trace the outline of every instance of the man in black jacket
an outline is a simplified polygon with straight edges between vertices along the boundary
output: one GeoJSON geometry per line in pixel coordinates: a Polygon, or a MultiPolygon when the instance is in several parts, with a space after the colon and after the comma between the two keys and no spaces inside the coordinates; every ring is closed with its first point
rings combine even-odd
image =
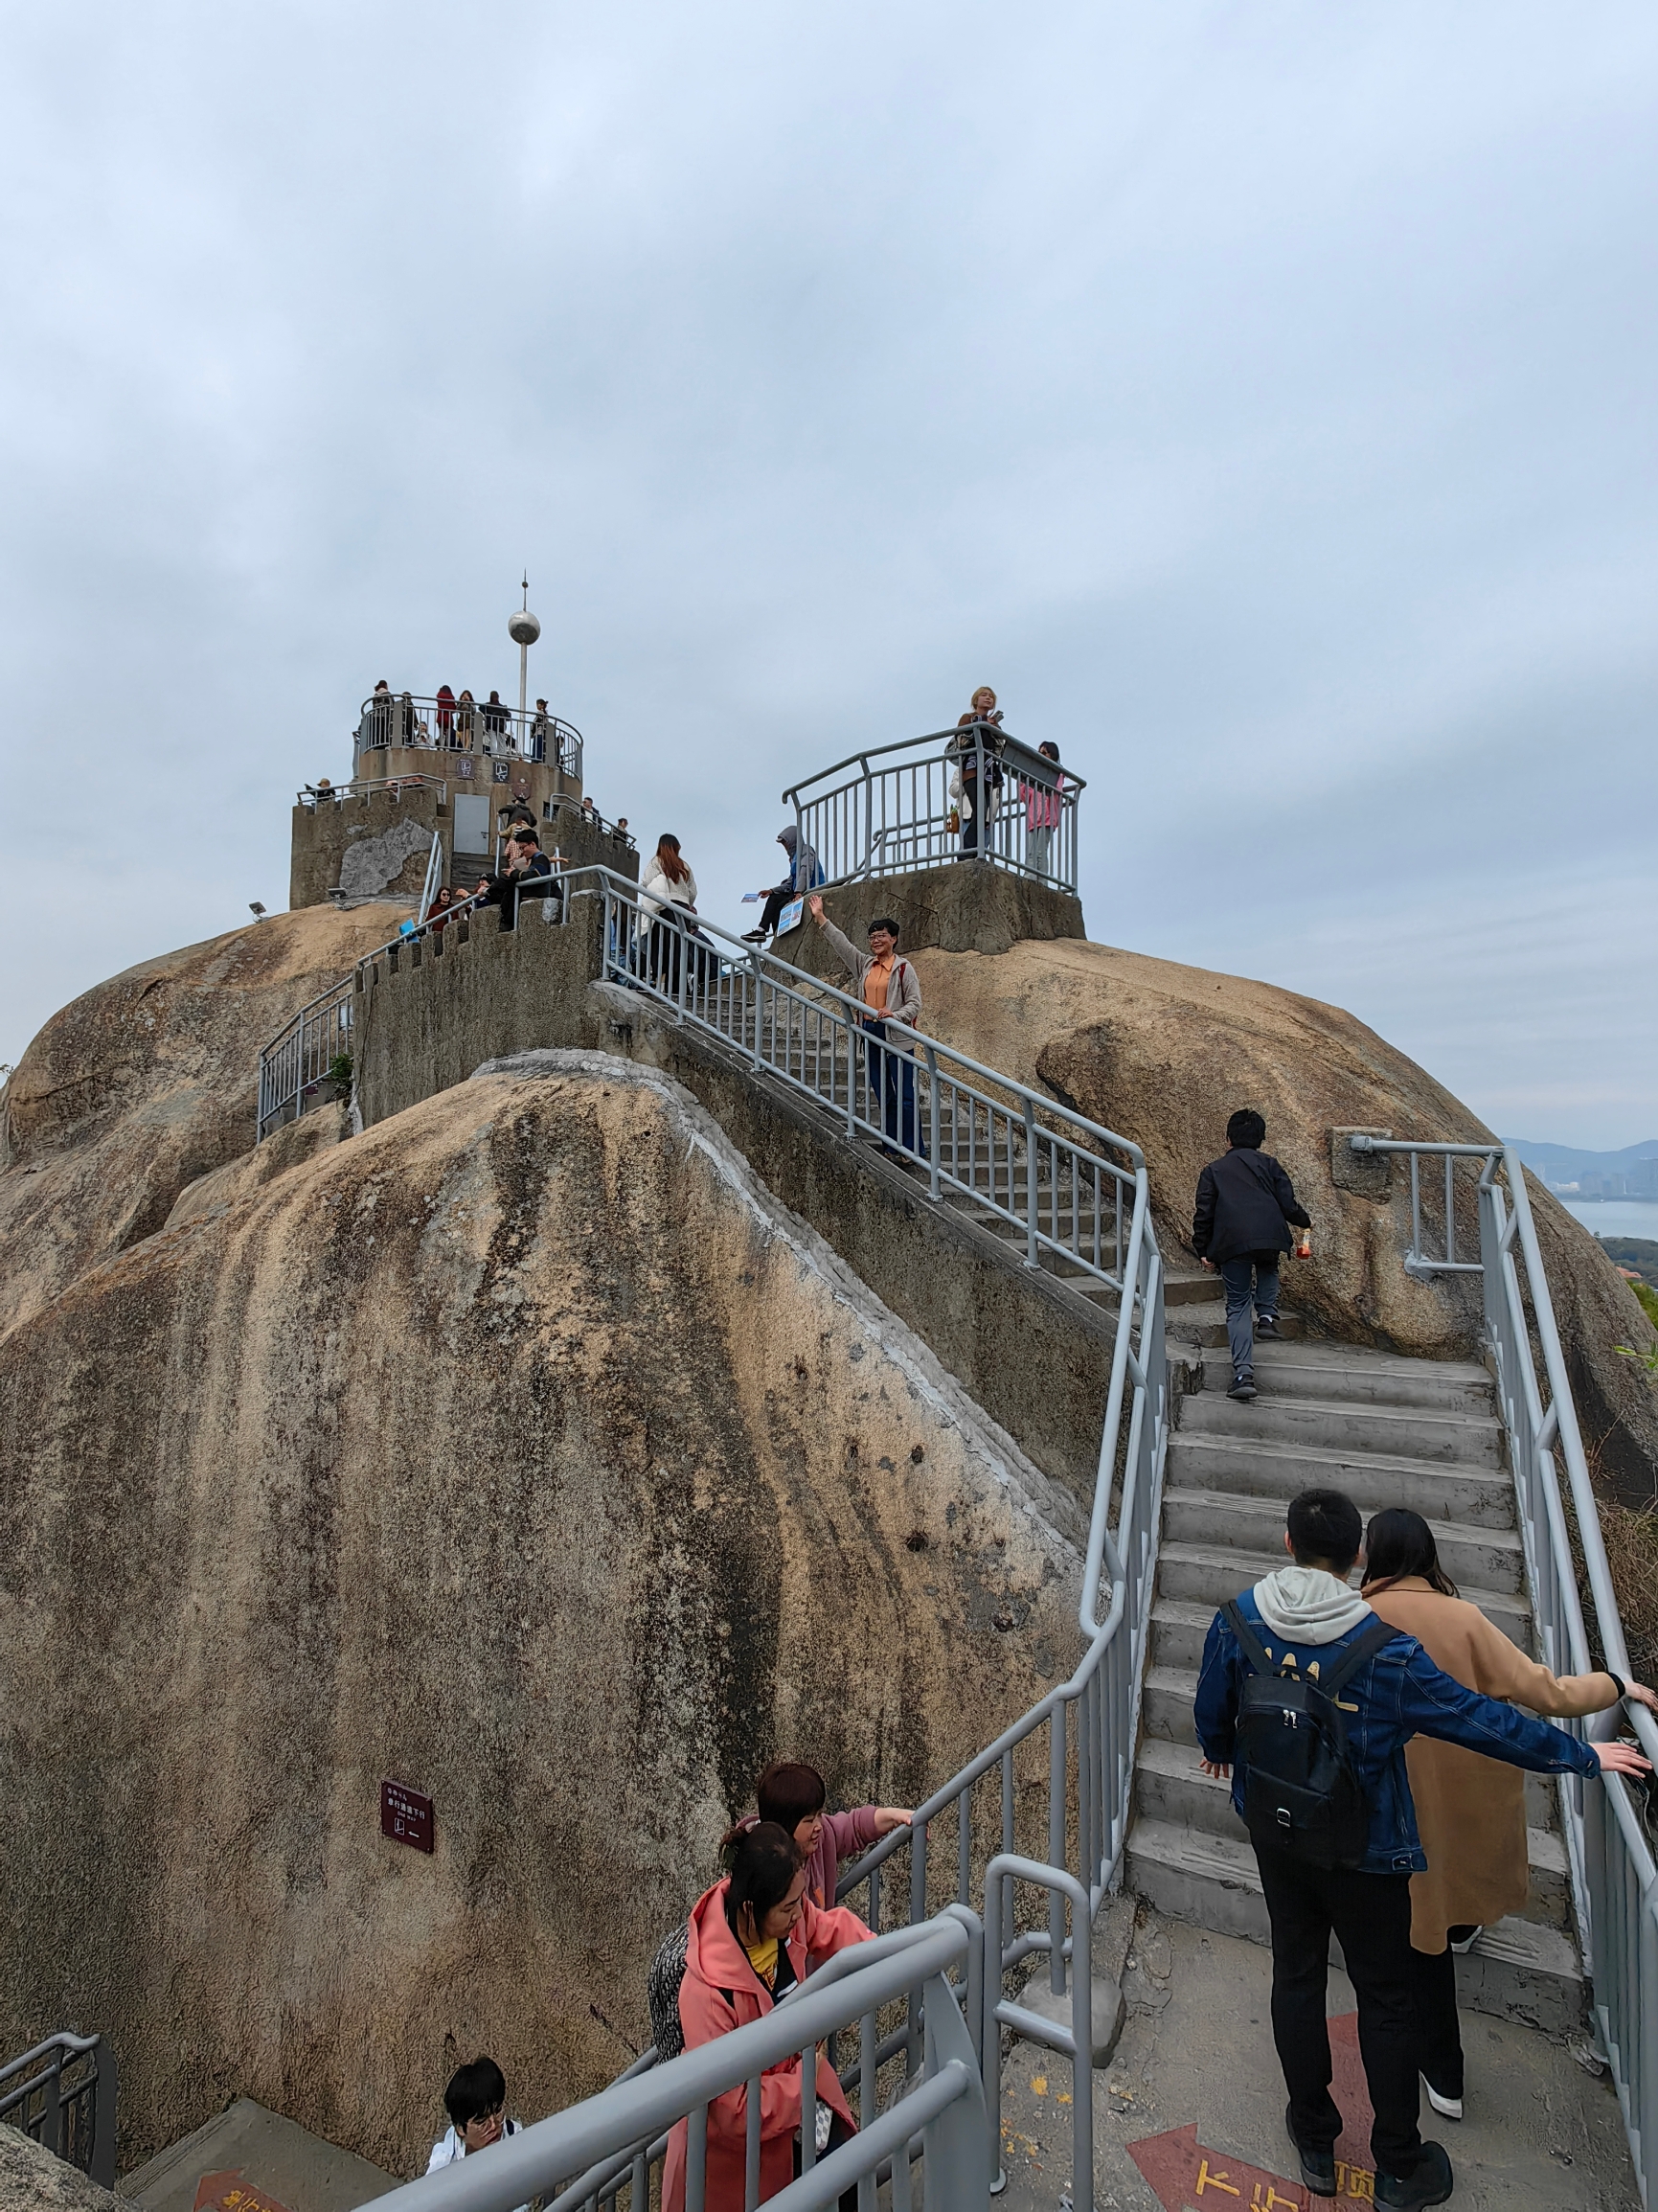
{"type": "Polygon", "coordinates": [[[1256,1394],[1253,1373],[1254,1334],[1277,1338],[1280,1259],[1292,1245],[1287,1224],[1310,1227],[1310,1218],[1298,1204],[1290,1180],[1277,1160],[1260,1150],[1267,1129],[1262,1116],[1251,1108],[1233,1113],[1227,1125],[1229,1153],[1203,1168],[1198,1181],[1192,1243],[1203,1265],[1218,1271],[1225,1287],[1228,1334],[1234,1376],[1228,1396],[1238,1401],[1252,1401],[1256,1394]]]}

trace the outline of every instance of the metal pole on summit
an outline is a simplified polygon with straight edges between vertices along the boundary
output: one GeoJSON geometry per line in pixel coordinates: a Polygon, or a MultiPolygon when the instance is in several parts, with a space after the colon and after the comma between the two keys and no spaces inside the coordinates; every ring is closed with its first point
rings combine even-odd
{"type": "MultiPolygon", "coordinates": [[[[541,629],[539,620],[528,608],[527,570],[522,581],[523,604],[520,609],[513,611],[508,623],[509,635],[520,648],[520,684],[519,714],[522,718],[527,713],[527,659],[529,647],[538,639],[541,629]]],[[[523,736],[521,719],[520,726],[520,743],[523,736]]]]}

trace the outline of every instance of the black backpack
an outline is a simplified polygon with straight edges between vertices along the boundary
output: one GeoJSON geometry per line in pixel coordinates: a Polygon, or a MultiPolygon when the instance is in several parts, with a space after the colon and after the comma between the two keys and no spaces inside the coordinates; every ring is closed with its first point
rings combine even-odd
{"type": "Polygon", "coordinates": [[[1397,1630],[1375,1618],[1350,1644],[1335,1666],[1317,1682],[1275,1671],[1259,1636],[1235,1600],[1221,1608],[1251,1671],[1241,1689],[1238,1725],[1238,1761],[1244,1767],[1244,1816],[1253,1841],[1324,1869],[1357,1866],[1366,1851],[1371,1813],[1349,1756],[1345,1720],[1335,1700],[1340,1690],[1397,1630]]]}

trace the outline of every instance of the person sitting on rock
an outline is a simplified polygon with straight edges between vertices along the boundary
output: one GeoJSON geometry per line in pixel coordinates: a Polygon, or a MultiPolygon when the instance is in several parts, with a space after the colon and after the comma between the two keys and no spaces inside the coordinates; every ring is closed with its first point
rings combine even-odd
{"type": "Polygon", "coordinates": [[[1267,1130],[1263,1116],[1252,1109],[1239,1109],[1227,1123],[1229,1152],[1200,1171],[1191,1244],[1204,1266],[1217,1270],[1225,1287],[1227,1329],[1234,1379],[1226,1395],[1243,1402],[1256,1398],[1252,1355],[1255,1337],[1279,1338],[1280,1255],[1293,1248],[1287,1223],[1310,1228],[1310,1218],[1298,1203],[1289,1178],[1278,1161],[1260,1150],[1267,1130]],[[1252,1288],[1255,1325],[1251,1326],[1252,1288]]]}
{"type": "Polygon", "coordinates": [[[784,848],[790,862],[789,872],[783,883],[767,891],[759,926],[745,935],[745,942],[762,943],[775,932],[783,910],[788,902],[818,888],[824,879],[824,873],[813,847],[800,842],[797,826],[789,824],[780,832],[776,841],[784,848]]]}
{"type": "Polygon", "coordinates": [[[825,1909],[835,1905],[840,1859],[854,1856],[897,1828],[910,1825],[910,1810],[871,1804],[839,1813],[827,1813],[827,1785],[816,1767],[801,1762],[774,1762],[761,1773],[757,1787],[758,1821],[779,1824],[792,1836],[804,1855],[807,1879],[806,1894],[813,1904],[825,1909]]]}
{"type": "MultiPolygon", "coordinates": [[[[727,1874],[697,1901],[689,1917],[677,2007],[685,2050],[694,2049],[768,2014],[788,1990],[807,1977],[808,1965],[873,1937],[855,1912],[819,1909],[809,1898],[804,1855],[790,1834],[773,1822],[732,1829],[720,1845],[727,1874]]],[[[783,2192],[797,2172],[803,2113],[801,2057],[797,2051],[761,2075],[759,2199],[761,2202],[783,2192]]],[[[715,2097],[707,2107],[705,2212],[741,2212],[745,2198],[748,2089],[745,2084],[715,2097]]],[[[835,2070],[821,2050],[816,2057],[820,2156],[849,2140],[856,2130],[835,2070]]],[[[685,2212],[690,2123],[681,2118],[670,2132],[662,2190],[662,2212],[685,2212]]],[[[856,2212],[856,2185],[840,2197],[844,2212],[856,2212]]]]}
{"type": "Polygon", "coordinates": [[[501,2069],[489,2057],[483,2055],[455,2071],[444,2091],[443,2102],[451,2123],[444,2136],[433,2146],[426,2170],[428,2175],[523,2132],[521,2122],[505,2117],[506,2085],[501,2069]]]}

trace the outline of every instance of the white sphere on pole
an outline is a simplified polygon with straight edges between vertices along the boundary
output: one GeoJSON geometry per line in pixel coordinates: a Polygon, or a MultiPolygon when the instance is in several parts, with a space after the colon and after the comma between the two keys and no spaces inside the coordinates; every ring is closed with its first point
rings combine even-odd
{"type": "Polygon", "coordinates": [[[542,632],[538,617],[525,608],[513,611],[508,623],[509,634],[513,642],[524,649],[536,642],[542,632]]]}

